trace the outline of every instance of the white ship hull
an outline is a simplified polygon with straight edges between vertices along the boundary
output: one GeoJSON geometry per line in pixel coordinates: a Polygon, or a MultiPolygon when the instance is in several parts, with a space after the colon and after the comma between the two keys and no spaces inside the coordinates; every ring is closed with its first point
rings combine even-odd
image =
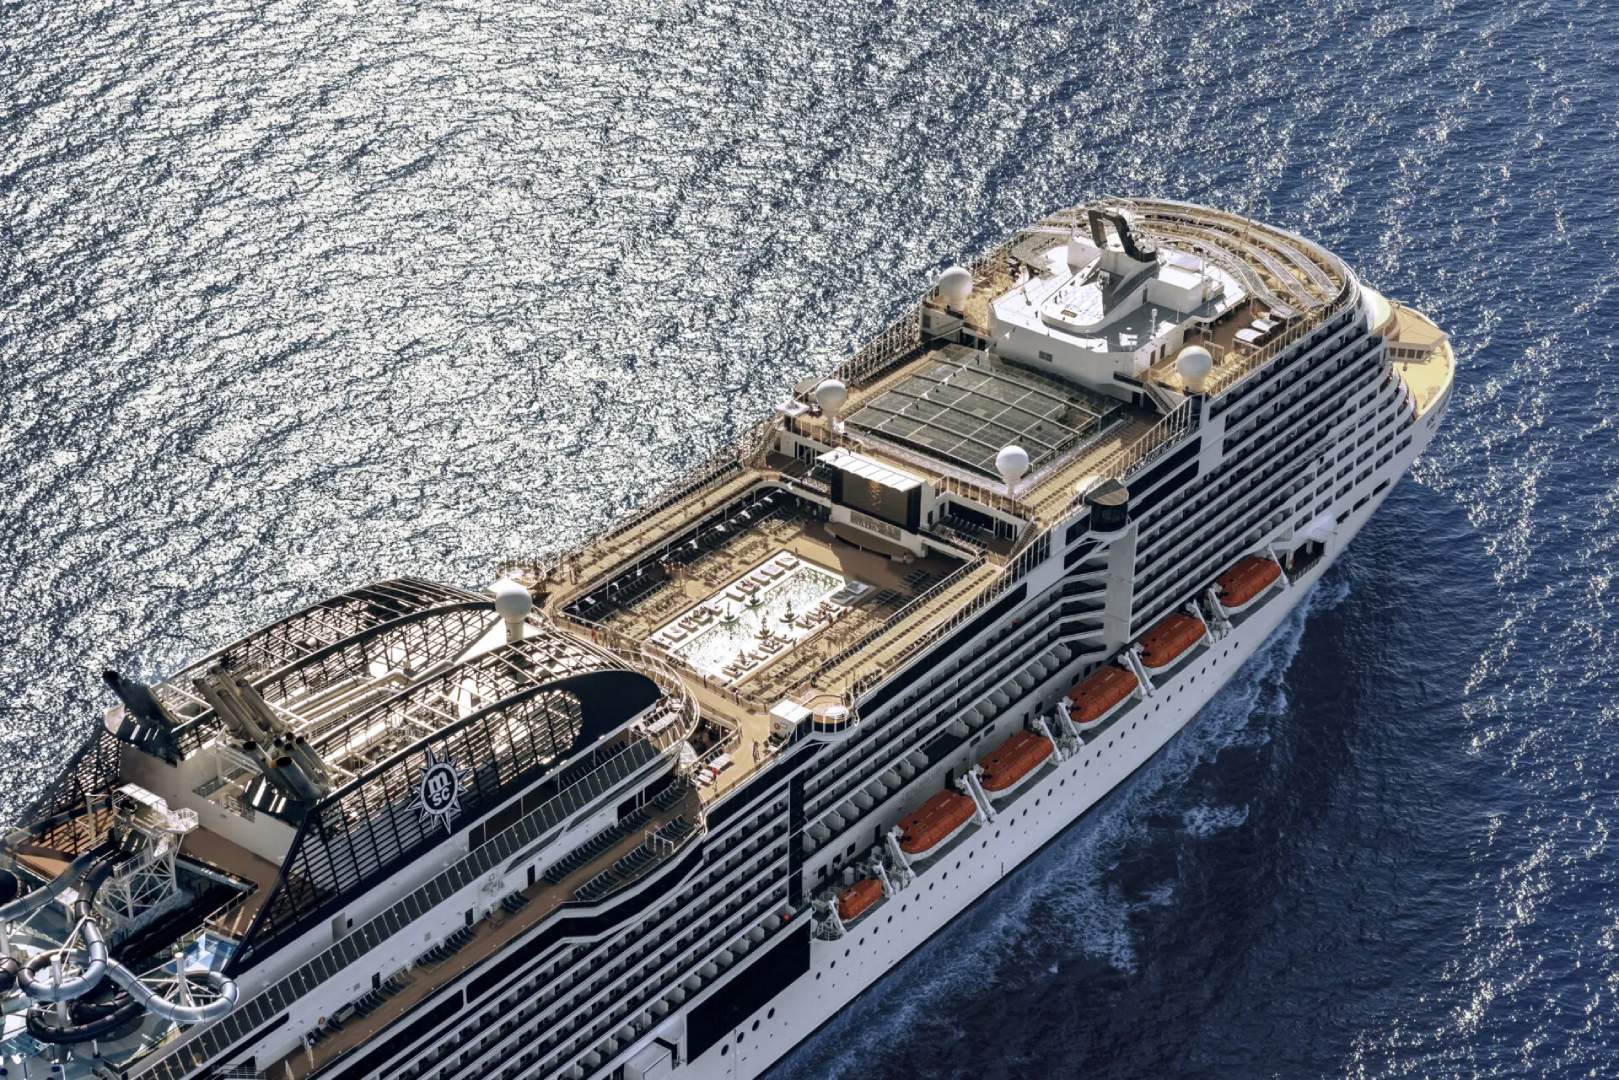
{"type": "MultiPolygon", "coordinates": [[[[881,919],[861,920],[843,939],[812,941],[810,971],[723,1040],[670,1075],[693,1080],[744,1080],[761,1075],[944,928],[1153,758],[1219,692],[1289,616],[1389,494],[1394,484],[1350,515],[1334,535],[1319,561],[1286,588],[1269,590],[1255,613],[1201,654],[1155,681],[1158,690],[1139,714],[1142,726],[1119,732],[1119,738],[1090,746],[1042,773],[1022,789],[987,828],[978,827],[946,857],[928,864],[912,885],[881,906],[881,919]]],[[[1396,481],[1425,446],[1433,424],[1424,423],[1424,436],[1385,468],[1396,481]]]]}

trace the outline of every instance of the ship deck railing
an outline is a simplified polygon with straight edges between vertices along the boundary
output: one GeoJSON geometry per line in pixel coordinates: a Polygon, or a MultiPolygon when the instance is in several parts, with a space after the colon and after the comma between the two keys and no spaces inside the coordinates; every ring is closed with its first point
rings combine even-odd
{"type": "MultiPolygon", "coordinates": [[[[346,1019],[326,1029],[317,1044],[297,1049],[265,1071],[277,1080],[300,1080],[361,1046],[440,987],[447,984],[485,958],[495,954],[571,900],[592,900],[580,894],[584,884],[649,841],[652,836],[675,820],[700,821],[700,807],[694,792],[682,787],[680,800],[648,816],[641,826],[556,884],[543,879],[507,897],[521,896],[525,902],[510,908],[503,902],[471,927],[464,927],[449,936],[454,945],[437,955],[431,949],[418,963],[397,973],[399,988],[379,1001],[368,1001],[369,1010],[362,1013],[351,1002],[346,1019]]],[[[699,832],[694,823],[682,836],[686,841],[699,832]]],[[[650,866],[644,866],[638,876],[643,876],[650,866]]]]}

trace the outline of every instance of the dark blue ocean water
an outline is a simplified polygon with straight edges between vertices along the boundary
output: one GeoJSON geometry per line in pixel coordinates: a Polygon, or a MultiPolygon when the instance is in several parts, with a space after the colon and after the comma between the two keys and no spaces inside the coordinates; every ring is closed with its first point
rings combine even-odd
{"type": "Polygon", "coordinates": [[[1170,2],[865,4],[649,3],[614,13],[598,4],[0,0],[0,736],[3,811],[14,815],[105,707],[96,672],[107,664],[150,678],[294,606],[377,576],[412,573],[477,585],[507,553],[556,549],[643,497],[897,312],[939,269],[1046,211],[1104,193],[1165,195],[1234,207],[1323,240],[1379,289],[1425,309],[1455,336],[1460,383],[1446,428],[1307,607],[1160,760],[786,1061],[779,1076],[1619,1076],[1619,648],[1616,330],[1619,326],[1619,10],[1598,2],[1170,2]]]}

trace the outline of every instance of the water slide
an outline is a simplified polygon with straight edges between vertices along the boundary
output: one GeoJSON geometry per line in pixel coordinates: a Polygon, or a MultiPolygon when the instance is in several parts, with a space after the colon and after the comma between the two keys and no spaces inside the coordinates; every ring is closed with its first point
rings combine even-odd
{"type": "Polygon", "coordinates": [[[45,1043],[73,1043],[102,1037],[131,1023],[143,1010],[178,1024],[204,1023],[222,1017],[234,1007],[239,993],[236,983],[218,972],[204,971],[200,976],[216,996],[202,1005],[163,996],[142,981],[140,976],[112,958],[92,906],[96,892],[128,853],[117,843],[106,843],[72,861],[62,873],[46,885],[0,906],[0,922],[16,922],[34,913],[83,879],[84,887],[73,908],[85,946],[77,953],[62,949],[41,953],[23,963],[10,956],[0,959],[0,994],[17,987],[34,1003],[27,1020],[30,1033],[45,1043]],[[107,980],[120,990],[105,1000],[84,1000],[103,987],[107,980]]]}

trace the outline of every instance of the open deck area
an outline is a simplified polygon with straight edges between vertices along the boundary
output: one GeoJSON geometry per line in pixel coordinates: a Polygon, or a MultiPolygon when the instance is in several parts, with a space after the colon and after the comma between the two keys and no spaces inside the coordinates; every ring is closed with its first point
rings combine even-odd
{"type": "Polygon", "coordinates": [[[596,601],[581,613],[612,633],[634,641],[654,643],[659,652],[689,671],[695,684],[730,706],[725,713],[762,713],[779,700],[816,682],[822,667],[903,611],[912,601],[958,573],[969,561],[965,554],[898,558],[851,543],[833,523],[816,519],[784,499],[734,526],[721,521],[684,543],[689,561],[664,560],[657,580],[643,591],[615,590],[621,598],[609,602],[596,594],[614,595],[611,582],[590,590],[584,601],[596,601]],[[827,579],[826,597],[805,608],[770,602],[767,584],[764,600],[737,587],[778,569],[783,555],[797,564],[798,570],[827,579]],[[708,658],[694,656],[691,649],[720,635],[739,657],[747,658],[747,671],[733,675],[711,669],[708,658]],[[822,603],[836,611],[817,613],[822,603]],[[672,632],[686,639],[672,642],[672,632]]]}
{"type": "Polygon", "coordinates": [[[978,349],[920,343],[850,390],[846,425],[814,413],[795,416],[789,430],[924,480],[944,497],[999,511],[1015,528],[998,530],[948,511],[921,528],[922,553],[827,518],[830,489],[812,464],[770,450],[713,473],[665,505],[559,561],[536,587],[545,608],[559,621],[627,654],[649,654],[682,673],[704,716],[718,724],[694,741],[704,767],[697,772],[706,799],[728,791],[777,753],[770,710],[784,701],[812,708],[852,704],[858,690],[908,658],[917,643],[983,595],[1027,541],[1071,510],[1078,489],[1103,477],[1150,435],[1165,436],[1162,414],[1013,366],[993,363],[978,349]],[[920,440],[891,430],[897,412],[874,403],[932,395],[959,376],[964,380],[923,423],[933,433],[920,440]],[[993,468],[991,448],[1028,434],[1036,449],[1034,467],[1013,491],[983,473],[993,468]],[[1032,407],[993,405],[1008,393],[1032,407]],[[933,446],[939,440],[953,440],[950,454],[933,446]],[[874,419],[870,426],[858,421],[861,409],[874,419]]]}
{"type": "MultiPolygon", "coordinates": [[[[870,386],[851,390],[847,411],[855,413],[842,432],[833,432],[822,417],[800,418],[797,423],[823,440],[848,447],[874,460],[924,477],[944,489],[959,491],[988,505],[1004,507],[1020,517],[1038,523],[1050,523],[1062,515],[1074,500],[1075,486],[1156,424],[1162,414],[1121,400],[1105,399],[1076,388],[1069,400],[1070,418],[1079,421],[1057,445],[1035,443],[1024,447],[1031,455],[1031,471],[1010,494],[1001,479],[992,479],[957,462],[953,468],[919,447],[887,437],[884,429],[861,430],[856,422],[869,403],[880,400],[908,381],[916,369],[936,368],[944,353],[925,347],[870,386]]],[[[980,540],[992,562],[1009,548],[980,540]]],[[[1022,375],[1032,387],[1053,382],[1031,372],[1022,375]]],[[[1003,444],[1015,440],[1009,431],[1002,430],[1003,444]]]]}
{"type": "Polygon", "coordinates": [[[271,892],[279,876],[279,867],[202,826],[188,834],[181,845],[181,854],[195,862],[220,871],[253,885],[253,890],[209,919],[208,927],[237,940],[242,939],[271,892]]]}
{"type": "Polygon", "coordinates": [[[1267,362],[1349,300],[1349,278],[1342,265],[1304,240],[1233,215],[1156,199],[1103,204],[1115,236],[1098,238],[1098,218],[1085,208],[1053,216],[973,262],[970,290],[930,294],[836,370],[834,397],[821,401],[814,378],[800,384],[772,422],[750,431],[660,504],[552,564],[536,564],[528,579],[553,617],[613,648],[671,666],[686,679],[708,724],[694,741],[705,798],[722,793],[768,762],[779,747],[771,711],[853,707],[861,691],[908,660],[934,633],[984,596],[1028,544],[1071,512],[1081,494],[1178,439],[1192,423],[1170,342],[1200,343],[1216,360],[1204,392],[1215,393],[1267,362]],[[1036,313],[1028,329],[1051,329],[1074,349],[1065,359],[999,338],[997,302],[1016,295],[1036,313]],[[1028,469],[1010,480],[1000,472],[1000,453],[1013,445],[1027,453],[1028,469]],[[927,494],[923,521],[897,505],[918,489],[927,494]],[[1108,319],[1086,308],[1087,289],[1097,291],[1108,319]]]}
{"type": "Polygon", "coordinates": [[[1447,335],[1421,313],[1399,304],[1393,304],[1393,324],[1389,332],[1389,352],[1394,367],[1412,394],[1417,416],[1425,414],[1452,380],[1455,361],[1453,350],[1447,335]]]}
{"type": "Polygon", "coordinates": [[[1024,447],[1036,469],[1099,433],[1120,406],[1120,401],[1001,360],[987,352],[950,344],[902,367],[898,377],[886,380],[879,393],[861,395],[860,407],[849,416],[848,426],[982,474],[992,481],[997,477],[995,455],[1008,443],[1024,447]]]}

